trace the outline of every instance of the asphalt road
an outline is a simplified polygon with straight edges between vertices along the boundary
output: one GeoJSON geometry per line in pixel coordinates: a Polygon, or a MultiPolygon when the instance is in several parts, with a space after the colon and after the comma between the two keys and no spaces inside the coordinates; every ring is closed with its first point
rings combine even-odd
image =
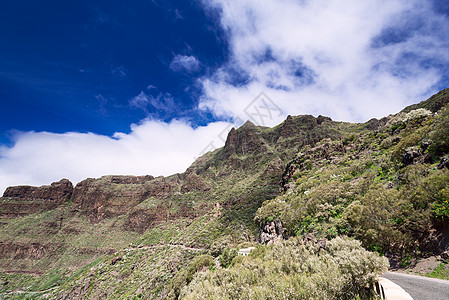
{"type": "Polygon", "coordinates": [[[407,274],[387,272],[381,276],[387,278],[401,287],[415,300],[449,300],[449,281],[445,280],[429,278],[415,275],[411,275],[407,274]]]}

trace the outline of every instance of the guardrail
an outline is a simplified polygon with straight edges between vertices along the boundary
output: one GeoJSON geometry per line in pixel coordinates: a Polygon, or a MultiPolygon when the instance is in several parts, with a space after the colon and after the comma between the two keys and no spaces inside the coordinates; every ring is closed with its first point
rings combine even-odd
{"type": "Polygon", "coordinates": [[[377,282],[375,283],[374,288],[377,294],[384,300],[413,300],[413,298],[402,288],[398,285],[387,279],[382,277],[379,277],[377,282]]]}

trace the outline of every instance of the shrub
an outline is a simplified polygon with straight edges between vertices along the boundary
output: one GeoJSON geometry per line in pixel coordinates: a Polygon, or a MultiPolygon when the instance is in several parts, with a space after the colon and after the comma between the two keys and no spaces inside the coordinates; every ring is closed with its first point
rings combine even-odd
{"type": "Polygon", "coordinates": [[[237,255],[237,251],[238,250],[234,249],[225,248],[224,250],[218,259],[221,267],[226,268],[230,266],[232,262],[232,261],[237,255]]]}
{"type": "Polygon", "coordinates": [[[449,152],[449,105],[445,105],[447,106],[441,110],[438,116],[433,129],[431,133],[430,132],[430,136],[432,143],[429,150],[436,155],[440,155],[449,152]]]}
{"type": "Polygon", "coordinates": [[[198,272],[208,270],[214,265],[214,260],[212,256],[208,255],[201,255],[194,258],[187,268],[180,271],[176,273],[170,284],[169,289],[170,291],[167,297],[177,299],[179,295],[182,288],[191,282],[194,276],[198,272]]]}
{"type": "Polygon", "coordinates": [[[241,263],[232,264],[228,269],[219,269],[215,271],[210,271],[196,275],[190,284],[182,289],[180,296],[184,299],[323,299],[352,299],[356,298],[367,299],[371,296],[368,289],[375,280],[376,276],[386,271],[388,264],[387,259],[365,250],[360,246],[360,242],[346,238],[337,238],[327,242],[327,246],[320,250],[313,244],[304,244],[301,239],[293,238],[274,246],[259,246],[258,255],[253,255],[254,250],[250,255],[241,259],[241,263]]]}
{"type": "Polygon", "coordinates": [[[231,236],[227,235],[221,237],[212,243],[209,249],[209,252],[213,257],[217,257],[222,253],[224,249],[230,247],[232,244],[232,240],[231,236]]]}

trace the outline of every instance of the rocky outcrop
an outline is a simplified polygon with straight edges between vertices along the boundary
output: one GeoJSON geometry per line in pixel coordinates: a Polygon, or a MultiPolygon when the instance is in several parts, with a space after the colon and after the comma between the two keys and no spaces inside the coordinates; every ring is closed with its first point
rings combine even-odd
{"type": "Polygon", "coordinates": [[[106,176],[102,177],[103,180],[108,181],[111,183],[116,184],[143,184],[150,181],[154,179],[154,177],[150,175],[141,176],[137,176],[117,175],[108,175],[110,176],[106,176]]]}
{"type": "Polygon", "coordinates": [[[0,217],[7,218],[12,218],[25,216],[31,214],[54,209],[70,200],[73,192],[73,184],[66,178],[47,186],[36,187],[32,186],[13,186],[6,189],[0,202],[0,217]]]}
{"type": "Polygon", "coordinates": [[[429,145],[426,141],[419,146],[414,146],[406,148],[402,158],[402,162],[404,166],[421,163],[430,163],[432,162],[432,158],[429,154],[424,152],[428,147],[429,145]]]}
{"type": "Polygon", "coordinates": [[[437,168],[440,169],[446,168],[449,169],[449,156],[445,156],[447,157],[443,157],[440,162],[437,168]]]}
{"type": "Polygon", "coordinates": [[[12,198],[34,200],[52,201],[58,204],[62,204],[70,199],[73,191],[73,186],[71,182],[66,179],[62,179],[61,181],[55,182],[48,186],[35,187],[33,186],[15,186],[9,187],[4,191],[3,197],[12,198]]]}
{"type": "Polygon", "coordinates": [[[327,240],[322,238],[318,239],[317,238],[314,234],[310,233],[309,233],[305,235],[303,239],[303,243],[306,244],[312,245],[316,248],[317,252],[319,249],[326,249],[326,244],[327,240]]]}
{"type": "Polygon", "coordinates": [[[199,176],[195,173],[192,172],[187,174],[181,187],[181,193],[186,193],[194,191],[203,192],[207,191],[211,189],[209,185],[199,176]]]}
{"type": "Polygon", "coordinates": [[[98,179],[87,179],[77,184],[73,192],[72,201],[81,212],[87,215],[89,221],[95,223],[109,217],[124,214],[130,211],[142,201],[148,198],[153,197],[159,199],[166,199],[171,193],[172,188],[164,177],[153,178],[152,176],[144,176],[140,177],[134,176],[105,176],[98,179]]]}
{"type": "Polygon", "coordinates": [[[230,157],[233,153],[246,155],[247,154],[251,154],[257,151],[264,151],[266,147],[265,142],[261,134],[261,128],[256,126],[252,122],[248,121],[236,131],[233,127],[228,134],[228,136],[223,149],[223,153],[226,158],[230,157]]]}
{"type": "Polygon", "coordinates": [[[342,142],[326,142],[306,150],[303,152],[298,153],[296,157],[288,163],[282,175],[282,187],[284,191],[287,191],[293,183],[293,179],[295,174],[298,170],[310,169],[313,164],[320,164],[324,162],[328,161],[332,162],[343,154],[351,151],[352,147],[351,145],[346,145],[342,142]]]}
{"type": "Polygon", "coordinates": [[[149,212],[149,211],[142,209],[138,209],[130,214],[128,218],[128,219],[124,225],[125,230],[135,231],[136,232],[140,233],[144,233],[153,223],[159,219],[162,219],[160,215],[163,211],[159,211],[159,217],[158,219],[158,214],[149,212]]]}
{"type": "Polygon", "coordinates": [[[258,242],[264,244],[275,244],[281,241],[283,237],[284,238],[287,238],[286,233],[286,229],[282,226],[282,222],[277,220],[274,221],[262,223],[259,229],[259,231],[258,242]]]}
{"type": "Polygon", "coordinates": [[[59,245],[53,245],[37,243],[32,243],[28,244],[12,242],[0,242],[0,259],[24,259],[37,260],[50,255],[55,251],[55,249],[59,248],[59,245]]]}

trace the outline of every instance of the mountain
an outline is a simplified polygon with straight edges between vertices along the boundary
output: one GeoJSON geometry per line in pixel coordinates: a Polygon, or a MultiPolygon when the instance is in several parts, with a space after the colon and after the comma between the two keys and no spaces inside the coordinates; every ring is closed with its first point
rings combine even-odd
{"type": "MultiPolygon", "coordinates": [[[[322,250],[307,252],[310,257],[317,254],[339,257],[334,247],[362,253],[363,248],[385,255],[393,266],[405,265],[414,258],[438,254],[449,250],[449,128],[449,88],[422,102],[406,108],[398,114],[360,124],[337,122],[322,116],[288,116],[284,122],[273,128],[257,126],[249,121],[239,128],[230,130],[224,147],[199,157],[184,173],[167,177],[139,176],[106,176],[96,179],[89,178],[74,186],[66,179],[41,187],[18,186],[8,188],[0,200],[0,278],[3,282],[1,293],[15,297],[48,297],[58,299],[86,297],[133,298],[198,297],[196,286],[200,277],[211,282],[218,276],[227,276],[242,266],[242,260],[232,260],[232,249],[258,244],[276,244],[245,259],[248,265],[259,259],[268,261],[284,249],[299,249],[299,244],[313,244],[322,250]],[[227,269],[197,273],[205,268],[215,268],[213,257],[220,257],[227,269]],[[343,236],[357,238],[361,246],[346,241],[324,242],[343,236]]],[[[293,263],[285,267],[299,272],[293,263]]],[[[368,256],[380,266],[383,262],[368,256]]],[[[290,259],[298,256],[285,254],[290,259]]]]}

